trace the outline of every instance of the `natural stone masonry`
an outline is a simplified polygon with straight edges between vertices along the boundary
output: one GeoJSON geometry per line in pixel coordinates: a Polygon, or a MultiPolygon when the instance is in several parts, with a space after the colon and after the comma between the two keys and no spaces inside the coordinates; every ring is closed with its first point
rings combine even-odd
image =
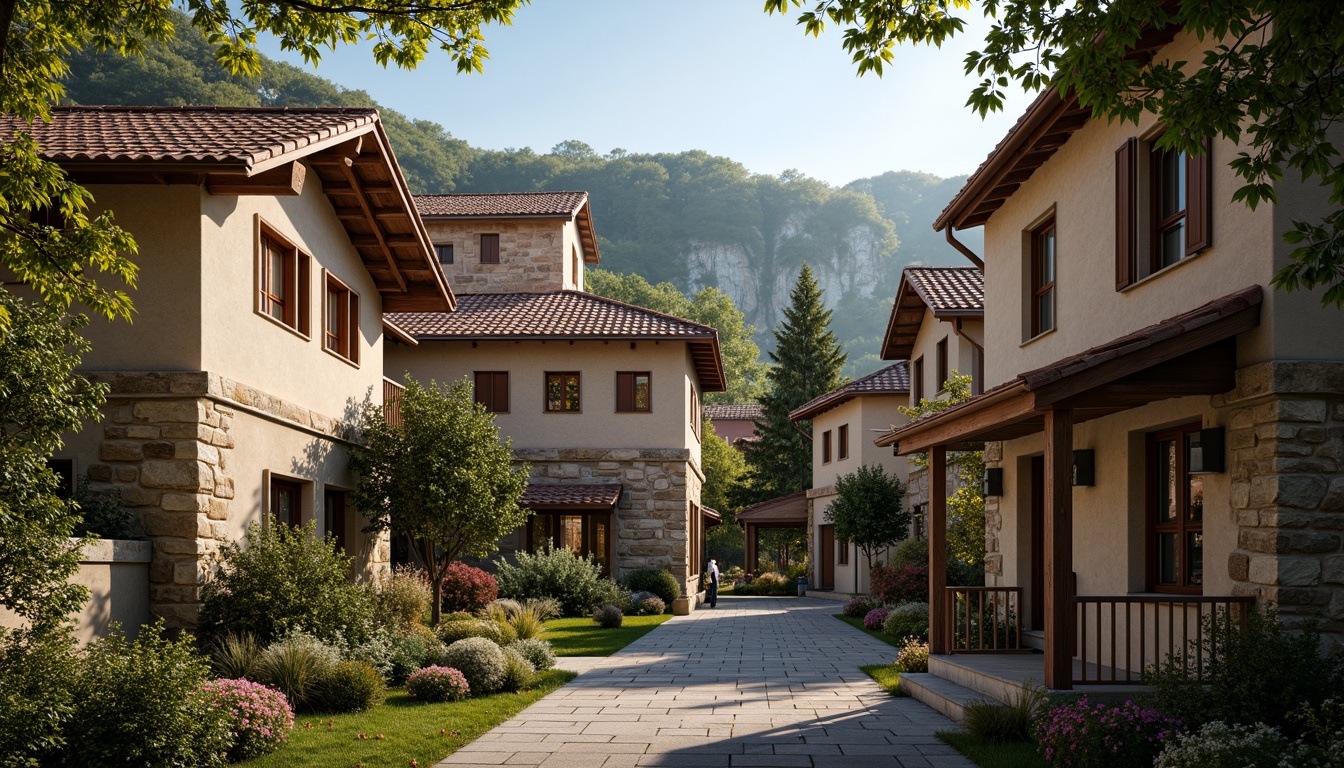
{"type": "Polygon", "coordinates": [[[693,594],[697,585],[691,583],[690,574],[698,572],[689,562],[688,536],[692,502],[698,501],[703,480],[700,469],[691,461],[690,451],[684,449],[529,449],[514,449],[514,459],[531,464],[531,482],[535,484],[590,484],[619,483],[623,488],[613,521],[616,569],[614,576],[620,578],[637,569],[648,566],[666,568],[687,583],[688,591],[693,594]]]}
{"type": "Polygon", "coordinates": [[[457,293],[493,293],[561,290],[572,286],[564,283],[564,265],[571,255],[562,251],[564,220],[552,217],[533,221],[484,220],[476,219],[461,220],[427,219],[425,224],[432,241],[437,245],[452,244],[454,249],[454,263],[443,267],[457,293]],[[480,264],[480,237],[482,233],[499,234],[499,264],[480,264]]]}
{"type": "Polygon", "coordinates": [[[1238,530],[1238,547],[1228,558],[1228,572],[1234,583],[1234,594],[1254,596],[1277,607],[1286,618],[1300,620],[1309,616],[1322,616],[1337,646],[1344,635],[1344,363],[1279,361],[1251,366],[1238,371],[1236,389],[1212,399],[1227,430],[1228,470],[1231,474],[1231,508],[1238,530]]]}
{"type": "MultiPolygon", "coordinates": [[[[236,449],[233,425],[242,407],[338,440],[342,429],[340,422],[215,374],[199,372],[100,372],[89,374],[90,379],[110,385],[98,462],[87,467],[92,489],[119,491],[124,502],[135,512],[142,533],[154,543],[150,572],[150,610],[155,617],[163,617],[171,627],[189,627],[195,625],[203,584],[228,538],[229,518],[252,511],[234,509],[235,485],[229,462],[236,449]]],[[[372,547],[376,563],[389,560],[385,541],[372,547]]]]}
{"type": "Polygon", "coordinates": [[[634,766],[767,766],[923,768],[967,768],[974,765],[936,738],[935,731],[955,728],[951,721],[914,699],[890,697],[857,667],[862,664],[890,662],[897,650],[834,619],[835,604],[821,599],[723,598],[716,608],[673,619],[614,656],[594,662],[584,660],[582,675],[447,758],[439,766],[493,766],[504,765],[589,768],[626,768],[634,766]]]}

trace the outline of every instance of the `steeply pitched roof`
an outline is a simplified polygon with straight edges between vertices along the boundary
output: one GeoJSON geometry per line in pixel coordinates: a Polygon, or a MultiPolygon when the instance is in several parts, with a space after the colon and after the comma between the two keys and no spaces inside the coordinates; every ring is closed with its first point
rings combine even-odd
{"type": "Polygon", "coordinates": [[[910,358],[926,310],[931,310],[935,318],[984,317],[984,287],[983,274],[975,267],[908,267],[904,268],[882,347],[881,358],[889,360],[910,358]]]}
{"type": "Polygon", "coordinates": [[[763,418],[763,406],[758,403],[748,403],[746,404],[708,404],[703,406],[702,415],[704,419],[714,421],[745,420],[757,420],[763,418]]]}
{"type": "Polygon", "coordinates": [[[524,491],[519,501],[520,505],[529,508],[545,508],[608,507],[615,506],[619,500],[622,490],[622,484],[540,484],[530,483],[524,491]]]}
{"type": "Polygon", "coordinates": [[[811,419],[824,412],[863,395],[908,395],[910,388],[910,381],[907,362],[901,361],[859,378],[832,391],[817,397],[789,413],[791,421],[799,421],[811,419]]]}
{"type": "Polygon", "coordinates": [[[687,342],[704,391],[724,391],[724,377],[716,330],[708,326],[583,292],[566,290],[540,293],[511,293],[465,294],[458,297],[458,309],[451,313],[404,313],[390,315],[392,321],[422,341],[443,340],[608,340],[670,340],[687,342]]]}
{"type": "Polygon", "coordinates": [[[422,216],[427,219],[556,218],[574,219],[577,225],[586,263],[595,264],[600,263],[600,255],[594,231],[587,191],[545,191],[539,192],[439,194],[433,195],[417,195],[414,200],[422,216]]]}
{"type": "Polygon", "coordinates": [[[358,108],[94,107],[55,107],[52,121],[28,125],[13,115],[0,115],[0,136],[27,130],[43,149],[44,156],[62,165],[74,180],[87,184],[177,184],[203,186],[211,195],[300,195],[309,168],[320,178],[323,191],[378,289],[386,311],[444,311],[453,309],[454,300],[375,109],[358,108]]]}

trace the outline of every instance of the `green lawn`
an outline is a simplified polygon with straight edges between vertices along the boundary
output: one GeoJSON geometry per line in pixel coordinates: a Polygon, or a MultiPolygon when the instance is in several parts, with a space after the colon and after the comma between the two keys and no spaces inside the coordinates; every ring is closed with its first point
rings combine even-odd
{"type": "Polygon", "coordinates": [[[865,628],[861,618],[848,617],[842,614],[835,614],[834,617],[847,624],[866,633],[871,636],[888,644],[898,648],[903,647],[903,642],[887,634],[865,628]]]}
{"type": "Polygon", "coordinates": [[[1047,768],[1047,763],[1038,755],[1036,745],[1032,743],[1012,743],[1000,745],[989,744],[963,731],[941,731],[936,734],[943,741],[953,747],[982,768],[1047,768]]]}
{"type": "Polygon", "coordinates": [[[625,616],[621,628],[602,628],[589,617],[553,619],[545,622],[545,631],[541,637],[552,644],[556,656],[608,656],[633,642],[672,617],[669,613],[651,616],[625,616]]]}
{"type": "Polygon", "coordinates": [[[871,665],[863,665],[859,668],[871,677],[885,690],[893,696],[905,696],[899,689],[899,682],[900,674],[892,664],[873,664],[871,665]]]}
{"type": "Polygon", "coordinates": [[[498,694],[451,703],[427,704],[412,699],[401,689],[392,690],[384,704],[362,713],[333,715],[309,714],[296,716],[295,727],[286,744],[274,753],[242,764],[252,768],[326,768],[330,766],[362,766],[366,768],[404,768],[413,764],[427,768],[575,677],[575,672],[552,670],[540,674],[534,687],[527,692],[498,694]],[[356,738],[360,732],[368,735],[367,739],[356,738]]]}

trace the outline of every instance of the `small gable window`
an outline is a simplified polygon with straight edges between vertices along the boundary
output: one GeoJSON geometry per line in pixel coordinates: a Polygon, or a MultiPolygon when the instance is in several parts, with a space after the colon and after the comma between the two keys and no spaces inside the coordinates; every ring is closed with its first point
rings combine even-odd
{"type": "Polygon", "coordinates": [[[356,365],[359,363],[359,296],[333,275],[327,273],[326,279],[324,326],[324,349],[356,365]]]}
{"type": "Polygon", "coordinates": [[[500,264],[500,236],[497,234],[482,234],[480,237],[480,263],[485,264],[500,264]]]}

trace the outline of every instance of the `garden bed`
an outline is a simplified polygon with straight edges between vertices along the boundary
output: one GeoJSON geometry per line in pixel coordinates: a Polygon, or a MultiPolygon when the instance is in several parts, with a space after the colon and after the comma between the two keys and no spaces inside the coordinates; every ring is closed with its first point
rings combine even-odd
{"type": "Polygon", "coordinates": [[[296,716],[294,729],[283,747],[268,755],[240,764],[253,768],[294,768],[361,765],[365,768],[403,768],[412,764],[428,768],[575,677],[575,673],[560,669],[540,673],[530,690],[515,693],[503,693],[446,703],[424,703],[412,699],[401,689],[391,690],[385,703],[361,713],[328,715],[304,714],[296,716]],[[367,738],[357,738],[362,732],[367,738]]]}
{"type": "Polygon", "coordinates": [[[591,618],[585,617],[552,619],[545,622],[545,631],[541,637],[551,643],[555,655],[560,657],[571,656],[608,656],[620,650],[671,618],[670,613],[661,615],[625,616],[619,628],[604,628],[595,624],[591,618]]]}

